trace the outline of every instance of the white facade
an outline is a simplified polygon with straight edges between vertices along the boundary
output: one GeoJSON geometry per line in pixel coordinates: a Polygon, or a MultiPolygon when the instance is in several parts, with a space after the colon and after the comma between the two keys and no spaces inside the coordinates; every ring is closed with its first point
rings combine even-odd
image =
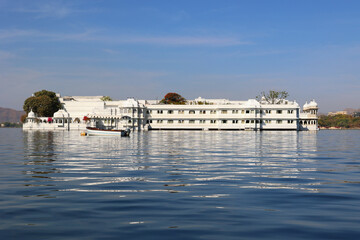
{"type": "Polygon", "coordinates": [[[134,130],[293,130],[297,131],[308,130],[318,130],[318,119],[317,115],[318,107],[314,100],[304,105],[302,113],[299,105],[294,101],[282,100],[280,104],[270,104],[264,101],[259,102],[254,99],[250,99],[246,101],[232,101],[225,99],[207,99],[199,98],[189,101],[184,105],[160,104],[155,100],[137,100],[130,98],[126,100],[116,101],[103,101],[99,99],[103,96],[73,96],[71,97],[60,97],[60,101],[63,107],[50,118],[38,118],[31,112],[23,126],[24,129],[43,129],[82,130],[89,126],[98,127],[108,129],[118,129],[126,127],[130,127],[134,130]]]}

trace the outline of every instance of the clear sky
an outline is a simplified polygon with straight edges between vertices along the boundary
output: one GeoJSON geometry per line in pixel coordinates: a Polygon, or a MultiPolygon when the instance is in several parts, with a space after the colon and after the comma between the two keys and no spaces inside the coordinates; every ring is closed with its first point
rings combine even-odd
{"type": "Polygon", "coordinates": [[[56,1],[40,0],[0,0],[0,107],[22,109],[23,101],[35,91],[46,89],[66,95],[107,95],[115,99],[130,97],[141,99],[160,99],[168,92],[177,92],[189,100],[200,96],[206,98],[223,98],[242,100],[253,98],[262,91],[273,90],[287,90],[290,95],[289,99],[296,100],[302,105],[307,100],[315,99],[324,113],[349,107],[360,108],[360,1],[303,0],[299,1],[253,0],[244,1],[238,0],[177,0],[127,0],[83,0],[56,1]]]}

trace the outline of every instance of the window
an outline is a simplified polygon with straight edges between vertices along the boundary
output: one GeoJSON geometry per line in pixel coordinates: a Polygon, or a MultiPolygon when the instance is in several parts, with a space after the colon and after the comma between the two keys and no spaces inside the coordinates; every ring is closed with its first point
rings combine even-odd
{"type": "Polygon", "coordinates": [[[265,120],[265,123],[271,123],[271,120],[265,120]]]}
{"type": "Polygon", "coordinates": [[[288,120],[288,124],[292,124],[293,122],[293,120],[288,120]]]}
{"type": "Polygon", "coordinates": [[[194,110],[190,110],[189,113],[190,114],[195,114],[195,111],[194,110]]]}
{"type": "Polygon", "coordinates": [[[260,123],[260,120],[256,120],[256,123],[260,123]]]}
{"type": "Polygon", "coordinates": [[[189,120],[189,124],[194,124],[195,122],[195,120],[189,120]]]}
{"type": "Polygon", "coordinates": [[[282,120],[276,120],[277,125],[278,124],[282,124],[282,120]]]}
{"type": "Polygon", "coordinates": [[[179,125],[180,124],[184,123],[184,120],[178,120],[179,125]]]}
{"type": "Polygon", "coordinates": [[[225,124],[227,123],[227,120],[222,120],[222,123],[225,124]]]}
{"type": "Polygon", "coordinates": [[[157,120],[157,123],[162,123],[164,121],[162,120],[157,120]]]}
{"type": "Polygon", "coordinates": [[[210,120],[211,125],[212,124],[215,124],[216,122],[216,120],[210,120]]]}
{"type": "Polygon", "coordinates": [[[249,114],[250,112],[250,110],[246,110],[246,114],[249,114]]]}
{"type": "Polygon", "coordinates": [[[251,120],[251,123],[254,123],[254,120],[251,120]]]}
{"type": "Polygon", "coordinates": [[[243,110],[240,112],[243,114],[246,112],[243,110]]]}
{"type": "Polygon", "coordinates": [[[222,115],[223,114],[227,114],[227,110],[221,110],[222,115]]]}
{"type": "Polygon", "coordinates": [[[267,114],[271,114],[271,110],[265,110],[266,115],[267,114]]]}
{"type": "Polygon", "coordinates": [[[245,122],[245,120],[241,120],[241,123],[244,124],[245,122]]]}
{"type": "Polygon", "coordinates": [[[234,124],[238,123],[238,120],[232,120],[233,125],[234,124]]]}
{"type": "Polygon", "coordinates": [[[206,111],[204,110],[200,110],[200,114],[206,114],[206,111]]]}
{"type": "Polygon", "coordinates": [[[252,115],[254,112],[254,110],[251,110],[252,115]]]}
{"type": "Polygon", "coordinates": [[[169,114],[173,114],[173,110],[168,110],[167,114],[168,113],[169,114]]]}
{"type": "Polygon", "coordinates": [[[167,123],[169,124],[173,124],[173,120],[168,120],[167,123]]]}
{"type": "Polygon", "coordinates": [[[200,120],[201,125],[202,124],[205,124],[206,120],[200,120]]]}
{"type": "Polygon", "coordinates": [[[288,110],[288,114],[292,114],[293,112],[293,110],[288,110]]]}
{"type": "Polygon", "coordinates": [[[163,110],[157,110],[158,115],[159,114],[163,114],[163,110]]]}
{"type": "Polygon", "coordinates": [[[147,120],[147,123],[152,123],[152,120],[147,120]]]}
{"type": "Polygon", "coordinates": [[[178,114],[184,114],[184,110],[178,110],[178,114]]]}
{"type": "Polygon", "coordinates": [[[282,114],[282,110],[277,110],[276,113],[278,114],[282,114]]]}
{"type": "Polygon", "coordinates": [[[238,114],[238,110],[232,110],[233,115],[234,114],[238,114]]]}
{"type": "Polygon", "coordinates": [[[246,123],[250,123],[250,120],[246,120],[246,123]]]}
{"type": "Polygon", "coordinates": [[[216,114],[216,110],[212,110],[211,109],[210,114],[216,114]]]}

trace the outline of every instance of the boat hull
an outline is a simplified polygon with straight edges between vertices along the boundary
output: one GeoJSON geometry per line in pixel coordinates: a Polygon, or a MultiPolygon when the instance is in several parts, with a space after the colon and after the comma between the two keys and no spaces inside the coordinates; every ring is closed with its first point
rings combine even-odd
{"type": "Polygon", "coordinates": [[[130,130],[129,129],[125,130],[106,130],[102,129],[94,128],[87,127],[86,129],[87,135],[91,136],[119,136],[124,137],[129,136],[130,132],[130,130]]]}

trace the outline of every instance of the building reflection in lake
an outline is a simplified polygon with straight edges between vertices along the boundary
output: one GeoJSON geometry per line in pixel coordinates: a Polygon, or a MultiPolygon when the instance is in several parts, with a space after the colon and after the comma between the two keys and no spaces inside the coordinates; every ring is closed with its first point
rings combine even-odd
{"type": "Polygon", "coordinates": [[[52,197],[51,193],[53,190],[54,184],[51,176],[55,173],[59,173],[58,169],[54,168],[53,162],[56,161],[56,153],[54,139],[54,132],[50,131],[23,131],[24,155],[24,165],[27,166],[23,171],[23,173],[31,178],[26,178],[24,185],[28,187],[35,187],[36,191],[35,189],[31,194],[24,196],[27,197],[31,196],[51,198],[52,197]]]}
{"type": "MultiPolygon", "coordinates": [[[[223,192],[226,188],[271,189],[298,189],[306,191],[316,191],[317,180],[307,177],[306,172],[316,171],[311,163],[317,154],[317,132],[250,132],[162,131],[133,133],[130,138],[104,137],[81,137],[79,132],[24,132],[25,162],[29,167],[25,174],[29,174],[34,179],[31,184],[38,184],[42,178],[47,178],[46,183],[56,185],[56,190],[65,191],[92,192],[115,192],[130,193],[138,191],[190,192],[196,197],[201,189],[210,189],[214,186],[221,187],[223,192]]],[[[218,196],[216,192],[210,196],[218,196]]]]}

